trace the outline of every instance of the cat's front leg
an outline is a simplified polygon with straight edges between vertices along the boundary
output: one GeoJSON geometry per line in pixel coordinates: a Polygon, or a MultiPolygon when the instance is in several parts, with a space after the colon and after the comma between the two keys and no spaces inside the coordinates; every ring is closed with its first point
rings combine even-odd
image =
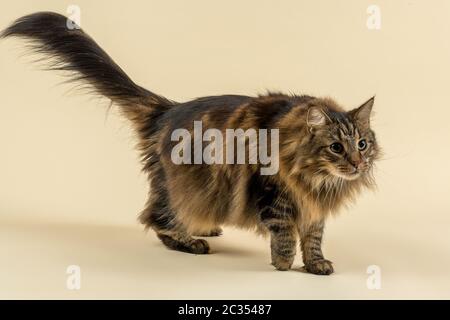
{"type": "Polygon", "coordinates": [[[261,221],[270,232],[271,240],[271,255],[272,263],[277,270],[285,271],[290,269],[293,263],[296,254],[297,236],[297,231],[295,225],[292,220],[292,218],[275,206],[266,206],[260,213],[261,221]]]}
{"type": "Polygon", "coordinates": [[[331,261],[325,259],[322,252],[321,246],[324,228],[324,220],[317,222],[305,225],[299,226],[300,243],[302,254],[303,261],[305,265],[305,269],[310,273],[321,275],[328,275],[333,273],[334,271],[331,261]]]}

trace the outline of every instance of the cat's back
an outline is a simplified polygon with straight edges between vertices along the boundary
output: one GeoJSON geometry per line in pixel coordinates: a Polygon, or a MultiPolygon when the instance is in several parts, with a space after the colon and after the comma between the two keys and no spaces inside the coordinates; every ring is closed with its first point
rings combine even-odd
{"type": "Polygon", "coordinates": [[[200,121],[206,114],[209,116],[217,116],[217,119],[223,119],[231,114],[240,106],[252,101],[253,98],[249,96],[239,95],[222,95],[220,96],[211,96],[198,98],[190,101],[178,104],[169,110],[164,114],[163,121],[167,123],[170,127],[177,126],[186,126],[194,121],[200,121]]]}

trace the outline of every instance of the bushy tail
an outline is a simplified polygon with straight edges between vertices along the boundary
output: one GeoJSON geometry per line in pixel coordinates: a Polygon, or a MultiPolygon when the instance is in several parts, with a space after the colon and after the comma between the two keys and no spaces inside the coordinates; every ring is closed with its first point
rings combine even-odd
{"type": "Polygon", "coordinates": [[[18,19],[0,34],[1,38],[12,37],[19,37],[27,40],[33,53],[42,53],[48,62],[48,69],[70,71],[70,81],[79,81],[92,87],[95,92],[108,98],[114,103],[121,106],[126,116],[132,120],[142,121],[142,115],[153,113],[160,113],[174,104],[172,101],[151,92],[135,84],[126,74],[91,37],[80,29],[68,27],[68,19],[62,15],[50,12],[39,12],[18,19]]]}

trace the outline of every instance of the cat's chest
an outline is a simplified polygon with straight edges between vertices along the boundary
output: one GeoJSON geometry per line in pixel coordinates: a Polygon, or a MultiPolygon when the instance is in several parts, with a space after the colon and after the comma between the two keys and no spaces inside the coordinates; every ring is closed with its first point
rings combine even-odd
{"type": "Polygon", "coordinates": [[[306,184],[297,184],[296,188],[291,189],[292,198],[295,206],[300,213],[299,215],[302,219],[311,220],[320,220],[325,218],[331,214],[336,213],[346,202],[350,201],[349,192],[349,188],[343,181],[337,184],[322,184],[316,187],[306,184]]]}

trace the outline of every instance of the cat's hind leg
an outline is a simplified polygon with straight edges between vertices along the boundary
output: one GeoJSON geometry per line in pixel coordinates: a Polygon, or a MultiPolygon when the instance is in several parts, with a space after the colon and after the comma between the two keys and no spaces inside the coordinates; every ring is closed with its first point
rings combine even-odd
{"type": "Polygon", "coordinates": [[[156,188],[154,184],[152,184],[151,193],[145,209],[142,212],[139,219],[147,228],[151,228],[156,232],[158,237],[166,247],[170,249],[195,254],[204,254],[209,253],[210,250],[209,245],[206,240],[193,238],[186,230],[182,223],[176,219],[176,214],[171,208],[168,199],[167,191],[162,187],[156,188]]]}
{"type": "Polygon", "coordinates": [[[195,239],[186,234],[177,232],[179,233],[164,234],[166,233],[157,233],[158,238],[162,241],[164,245],[170,249],[188,253],[197,254],[206,254],[210,252],[210,248],[208,242],[202,239],[195,239]]]}
{"type": "Polygon", "coordinates": [[[142,222],[151,228],[156,232],[158,237],[166,247],[170,249],[195,254],[207,254],[210,250],[208,242],[202,239],[195,239],[187,233],[183,225],[176,221],[173,213],[166,210],[155,211],[154,206],[151,206],[152,210],[148,215],[148,220],[142,222]]]}

